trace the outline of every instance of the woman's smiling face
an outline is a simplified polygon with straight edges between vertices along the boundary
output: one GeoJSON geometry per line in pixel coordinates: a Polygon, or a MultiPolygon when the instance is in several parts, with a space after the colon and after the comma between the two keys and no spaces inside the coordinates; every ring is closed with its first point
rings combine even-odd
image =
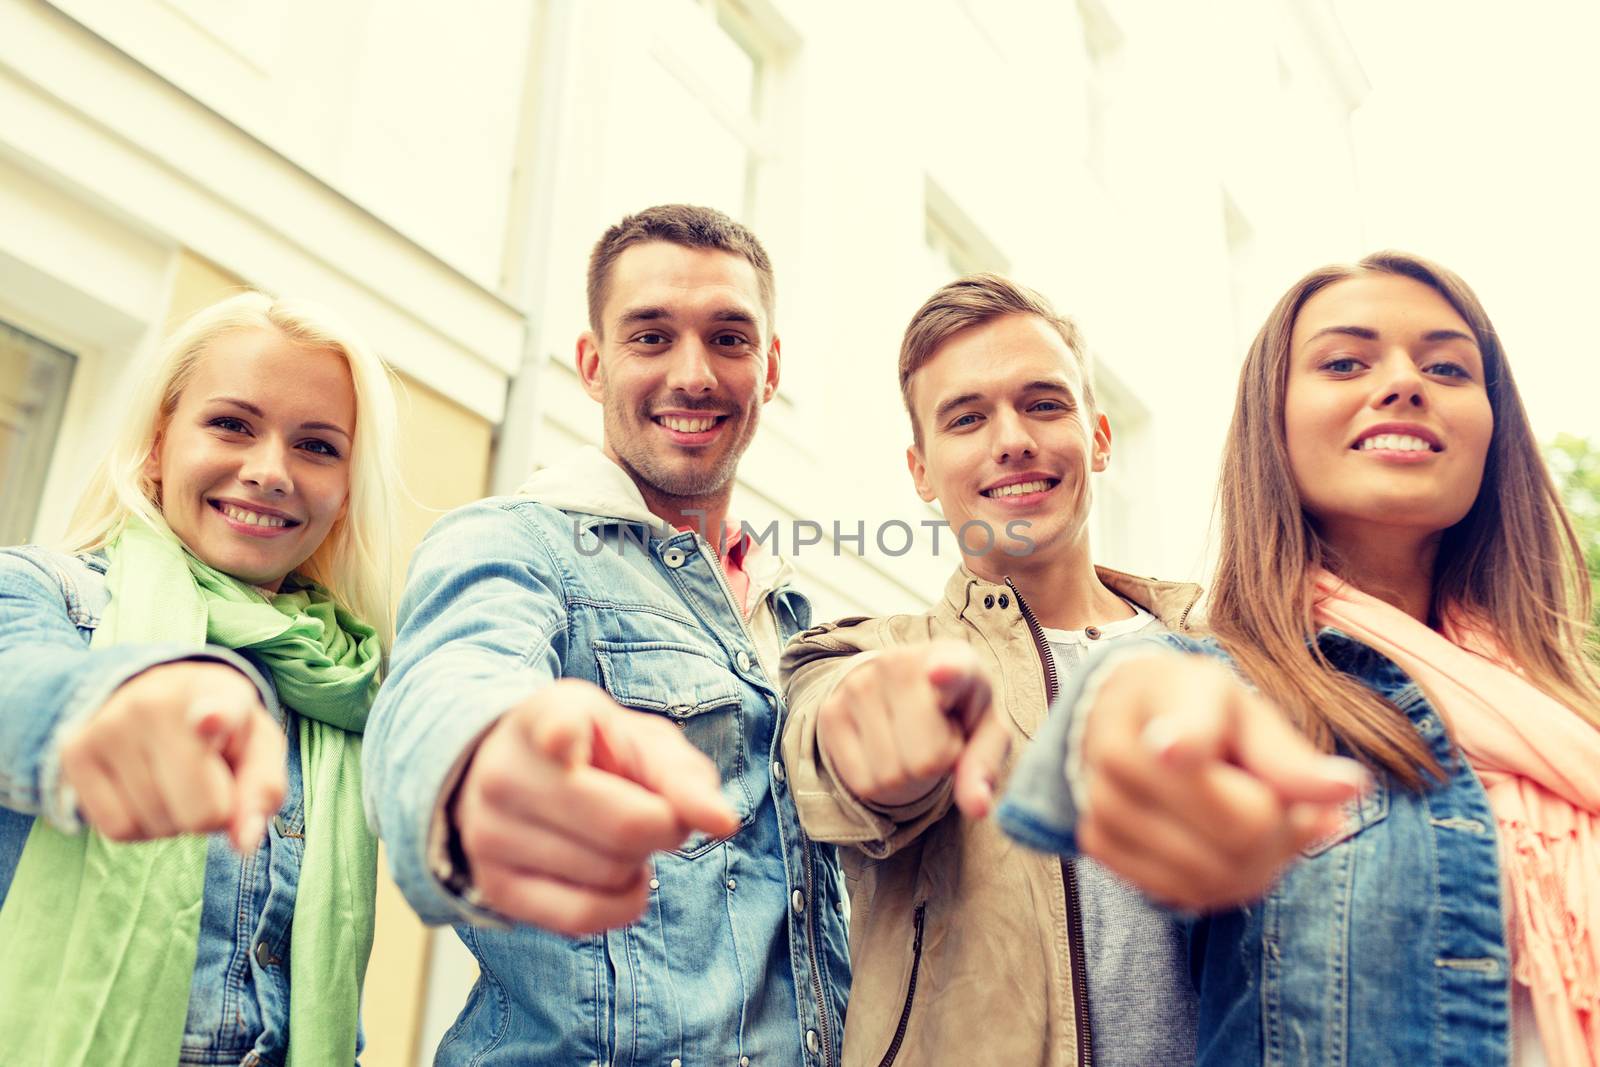
{"type": "Polygon", "coordinates": [[[301,346],[274,329],[250,328],[226,332],[206,346],[146,462],[146,473],[158,486],[162,513],[171,529],[201,561],[240,580],[274,590],[319,547],[346,510],[350,483],[350,454],[356,422],[355,391],[347,363],[336,351],[301,346]]]}
{"type": "Polygon", "coordinates": [[[1402,275],[1371,272],[1333,283],[1310,297],[1301,308],[1293,328],[1284,409],[1285,435],[1291,468],[1304,508],[1335,542],[1388,528],[1431,536],[1464,518],[1478,496],[1494,426],[1482,355],[1470,327],[1438,290],[1402,275]]]}

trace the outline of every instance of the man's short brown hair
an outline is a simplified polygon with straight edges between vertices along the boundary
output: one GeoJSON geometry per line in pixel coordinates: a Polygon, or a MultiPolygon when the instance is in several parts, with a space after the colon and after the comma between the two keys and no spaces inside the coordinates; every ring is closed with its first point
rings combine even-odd
{"type": "Polygon", "coordinates": [[[599,336],[602,332],[602,316],[615,260],[629,247],[651,241],[662,241],[690,248],[719,250],[745,258],[755,270],[769,331],[773,328],[775,295],[772,265],[758,238],[748,228],[717,210],[696,205],[670,204],[651,207],[623,219],[608,229],[594,247],[590,257],[587,280],[587,301],[590,328],[599,336]]]}
{"type": "Polygon", "coordinates": [[[1094,405],[1090,370],[1080,332],[1072,320],[1057,313],[1045,297],[1000,275],[986,272],[963,276],[937,290],[912,317],[903,338],[899,359],[899,379],[903,400],[911,419],[915,442],[920,445],[923,437],[911,400],[911,379],[955,334],[1011,314],[1035,315],[1047,322],[1058,332],[1078,362],[1083,381],[1082,403],[1092,412],[1094,405]]]}

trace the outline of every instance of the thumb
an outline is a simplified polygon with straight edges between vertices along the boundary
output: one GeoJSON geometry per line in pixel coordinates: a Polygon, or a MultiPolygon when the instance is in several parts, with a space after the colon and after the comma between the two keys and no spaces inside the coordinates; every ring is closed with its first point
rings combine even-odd
{"type": "Polygon", "coordinates": [[[961,811],[970,818],[980,819],[986,816],[993,806],[995,784],[1003,768],[1011,743],[1010,731],[1001,717],[992,708],[973,732],[956,764],[953,780],[954,799],[961,811]]]}

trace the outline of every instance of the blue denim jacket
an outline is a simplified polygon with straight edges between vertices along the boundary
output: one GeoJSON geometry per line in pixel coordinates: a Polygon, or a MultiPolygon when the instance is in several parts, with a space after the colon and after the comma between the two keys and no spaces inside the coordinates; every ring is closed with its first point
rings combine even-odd
{"type": "MultiPolygon", "coordinates": [[[[575,471],[553,472],[590,511],[571,510],[523,496],[488,500],[454,511],[431,530],[412,561],[391,668],[374,710],[364,748],[366,796],[390,857],[395,880],[426,923],[451,922],[480,965],[480,977],[436,1054],[438,1064],[774,1065],[835,1065],[849,983],[842,885],[835,851],[803,836],[779,760],[781,692],[733,604],[716,558],[696,533],[676,533],[649,514],[625,473],[595,451],[575,471]],[[573,940],[526,925],[508,927],[469,906],[444,885],[433,840],[441,795],[471,744],[504,711],[558,676],[588,679],[627,707],[668,717],[720,767],[727,799],[743,817],[740,829],[722,840],[695,835],[680,850],[656,856],[651,904],[641,921],[622,929],[573,940]]],[[[781,583],[767,595],[782,640],[809,625],[809,604],[781,583]]]]}
{"type": "MultiPolygon", "coordinates": [[[[1332,665],[1394,702],[1428,744],[1449,777],[1424,792],[1409,791],[1382,777],[1372,793],[1350,805],[1345,827],[1311,846],[1262,901],[1245,908],[1184,920],[1199,1000],[1199,1067],[1266,1065],[1349,1065],[1353,1067],[1482,1067],[1507,1063],[1509,1053],[1510,981],[1495,822],[1484,790],[1416,683],[1383,655],[1332,628],[1320,632],[1317,642],[1332,665]]],[[[1022,761],[999,811],[1002,828],[1034,848],[1066,854],[1074,851],[1074,808],[1063,769],[1070,717],[1096,664],[1086,664],[1058,701],[1051,720],[1022,761]]],[[[1213,642],[1170,636],[1161,640],[1179,649],[1225,657],[1213,642]]]]}
{"type": "MultiPolygon", "coordinates": [[[[217,659],[244,671],[261,690],[263,702],[274,715],[294,717],[280,708],[269,682],[245,659],[229,650],[138,645],[89,650],[89,643],[109,599],[103,557],[75,557],[32,546],[0,550],[0,902],[9,888],[35,816],[71,833],[81,828],[76,812],[63,809],[58,784],[58,748],[66,727],[100,707],[116,688],[139,672],[164,663],[198,658],[217,659]]],[[[288,1040],[290,930],[303,847],[303,808],[297,729],[287,729],[289,792],[263,847],[245,859],[233,851],[222,833],[209,836],[198,950],[180,1064],[282,1067],[288,1040]]]]}

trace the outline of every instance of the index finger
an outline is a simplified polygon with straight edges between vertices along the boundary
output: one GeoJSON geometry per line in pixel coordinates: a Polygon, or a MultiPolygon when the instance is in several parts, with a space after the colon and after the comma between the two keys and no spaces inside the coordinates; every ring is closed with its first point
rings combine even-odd
{"type": "Polygon", "coordinates": [[[1011,734],[1002,717],[992,708],[972,734],[956,765],[953,783],[954,798],[957,805],[968,818],[979,819],[987,815],[993,804],[994,788],[1011,745],[1011,734]]]}
{"type": "Polygon", "coordinates": [[[1238,695],[1238,715],[1231,746],[1235,762],[1275,789],[1283,800],[1322,803],[1338,803],[1354,798],[1372,786],[1370,774],[1355,760],[1321,752],[1273,706],[1254,693],[1243,692],[1238,695]]]}
{"type": "Polygon", "coordinates": [[[220,753],[233,770],[234,788],[234,813],[231,822],[230,836],[237,851],[245,855],[259,847],[268,820],[281,806],[287,791],[286,748],[284,738],[273,722],[259,706],[246,715],[242,723],[230,734],[220,753]]]}
{"type": "Polygon", "coordinates": [[[723,796],[720,771],[712,760],[688,742],[679,731],[647,713],[629,712],[601,721],[596,738],[620,773],[666,799],[686,827],[719,837],[731,833],[739,826],[739,817],[723,796]]]}

